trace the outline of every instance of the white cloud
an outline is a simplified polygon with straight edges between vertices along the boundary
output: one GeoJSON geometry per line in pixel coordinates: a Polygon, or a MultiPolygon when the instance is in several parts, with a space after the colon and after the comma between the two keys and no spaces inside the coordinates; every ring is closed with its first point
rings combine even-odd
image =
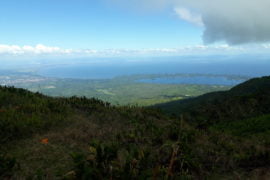
{"type": "Polygon", "coordinates": [[[41,44],[39,44],[35,46],[31,46],[25,45],[26,46],[10,45],[6,45],[0,44],[0,54],[8,54],[15,55],[32,54],[64,54],[68,52],[67,50],[61,49],[58,47],[53,47],[45,46],[41,44]]]}
{"type": "Polygon", "coordinates": [[[270,44],[263,44],[263,46],[262,44],[263,48],[268,49],[270,49],[270,44]]]}
{"type": "Polygon", "coordinates": [[[0,57],[15,57],[19,58],[32,57],[56,57],[65,58],[88,57],[116,57],[141,56],[170,56],[193,55],[200,55],[223,54],[229,54],[252,53],[265,53],[269,54],[270,44],[253,45],[239,46],[231,46],[226,44],[212,45],[202,45],[184,46],[176,48],[159,48],[137,49],[106,49],[102,50],[88,49],[67,49],[39,44],[35,46],[30,46],[6,45],[0,44],[0,57]]]}
{"type": "Polygon", "coordinates": [[[204,24],[203,24],[201,15],[194,13],[189,10],[185,8],[180,7],[176,7],[175,9],[174,7],[174,10],[179,17],[184,20],[191,23],[196,25],[199,26],[204,26],[204,24]]]}
{"type": "Polygon", "coordinates": [[[270,42],[270,23],[269,19],[270,15],[270,0],[128,0],[109,0],[121,4],[127,4],[126,7],[130,7],[132,5],[137,4],[137,7],[148,7],[148,11],[153,11],[153,9],[160,10],[162,6],[165,9],[170,9],[175,11],[181,19],[185,20],[194,24],[204,24],[204,29],[203,40],[205,44],[208,44],[222,41],[232,45],[262,43],[270,42]],[[193,14],[194,11],[199,14],[193,14]],[[159,6],[155,7],[157,3],[159,6]]]}

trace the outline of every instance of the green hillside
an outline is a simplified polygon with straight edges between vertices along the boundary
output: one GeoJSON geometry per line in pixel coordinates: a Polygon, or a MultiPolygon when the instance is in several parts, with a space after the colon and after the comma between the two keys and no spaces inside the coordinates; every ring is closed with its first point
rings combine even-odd
{"type": "Polygon", "coordinates": [[[48,97],[38,93],[34,93],[21,89],[0,86],[0,179],[270,179],[270,77],[264,77],[250,80],[227,91],[207,94],[196,98],[159,105],[163,111],[173,112],[174,116],[155,108],[120,106],[114,106],[100,100],[81,97],[59,98],[48,97]]]}
{"type": "Polygon", "coordinates": [[[240,119],[255,117],[265,114],[270,113],[270,76],[267,77],[257,78],[249,80],[235,87],[228,91],[223,91],[205,94],[196,98],[192,98],[181,101],[175,101],[155,106],[161,109],[165,112],[171,114],[184,114],[186,118],[187,118],[197,124],[208,126],[215,123],[223,121],[235,121],[240,119]]]}

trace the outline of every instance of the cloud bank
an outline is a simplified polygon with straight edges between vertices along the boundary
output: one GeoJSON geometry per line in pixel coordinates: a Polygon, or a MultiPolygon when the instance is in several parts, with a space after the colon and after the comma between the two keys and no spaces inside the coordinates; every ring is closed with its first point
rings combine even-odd
{"type": "Polygon", "coordinates": [[[144,10],[147,6],[150,9],[156,8],[160,9],[161,7],[174,10],[179,17],[184,20],[204,27],[203,41],[206,44],[223,41],[231,45],[235,45],[249,43],[264,43],[270,41],[270,1],[268,0],[132,0],[128,1],[122,0],[111,0],[115,3],[116,2],[124,4],[137,4],[138,7],[143,7],[144,10]]]}
{"type": "Polygon", "coordinates": [[[225,44],[221,45],[202,45],[184,46],[176,48],[160,48],[138,49],[106,49],[102,50],[88,49],[67,49],[39,44],[35,46],[30,46],[26,45],[24,46],[12,45],[8,45],[0,44],[0,58],[4,58],[3,57],[12,59],[13,58],[42,58],[46,57],[69,58],[92,57],[125,57],[156,56],[171,56],[194,55],[209,55],[222,54],[229,55],[238,54],[259,53],[270,54],[270,44],[264,44],[248,46],[230,46],[225,44]]]}
{"type": "Polygon", "coordinates": [[[32,55],[37,54],[35,55],[46,54],[68,54],[72,52],[72,50],[66,49],[62,49],[58,47],[53,47],[47,46],[40,44],[35,45],[37,46],[31,46],[27,45],[23,46],[13,45],[8,45],[0,44],[0,54],[20,55],[27,54],[32,55]]]}

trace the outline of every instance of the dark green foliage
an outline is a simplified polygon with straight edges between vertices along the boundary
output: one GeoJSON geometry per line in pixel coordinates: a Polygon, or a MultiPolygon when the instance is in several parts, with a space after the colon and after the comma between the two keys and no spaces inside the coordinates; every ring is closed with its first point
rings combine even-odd
{"type": "MultiPolygon", "coordinates": [[[[102,142],[94,139],[89,145],[89,149],[88,153],[81,154],[76,153],[72,154],[75,166],[76,177],[79,179],[99,179],[103,178],[108,179],[144,179],[156,177],[162,178],[183,177],[187,177],[191,176],[193,170],[198,169],[200,165],[197,161],[196,157],[193,153],[192,148],[192,143],[190,144],[190,140],[194,142],[195,131],[189,130],[182,130],[176,134],[177,138],[173,140],[168,139],[170,132],[164,129],[165,133],[163,137],[159,134],[154,134],[149,131],[149,124],[145,123],[134,127],[136,128],[117,135],[117,141],[102,142]],[[155,140],[160,138],[160,141],[155,140]]],[[[168,130],[172,129],[174,127],[168,127],[168,130]]]]}
{"type": "Polygon", "coordinates": [[[269,177],[270,157],[270,149],[269,86],[269,77],[256,80],[251,80],[229,91],[210,94],[183,103],[179,110],[182,115],[168,116],[156,109],[151,108],[124,106],[113,106],[97,99],[88,99],[84,97],[54,98],[16,88],[0,87],[0,130],[1,154],[8,152],[9,156],[0,156],[0,176],[13,178],[66,179],[206,179],[240,179],[269,177]],[[50,141],[46,144],[40,143],[40,138],[47,137],[50,141]],[[24,166],[16,170],[16,163],[24,166]],[[34,158],[38,163],[32,165],[34,158]]]}
{"type": "Polygon", "coordinates": [[[270,76],[260,78],[252,79],[235,87],[228,91],[220,92],[216,92],[203,95],[197,98],[193,98],[181,101],[177,101],[166,104],[162,104],[157,106],[165,111],[170,113],[183,114],[185,115],[185,119],[198,125],[198,127],[205,128],[210,125],[220,122],[235,121],[247,118],[256,117],[265,114],[270,113],[270,76]]]}
{"type": "Polygon", "coordinates": [[[11,87],[0,87],[0,143],[4,143],[10,140],[17,139],[21,137],[25,137],[35,133],[40,133],[48,130],[52,127],[62,124],[70,119],[69,116],[74,113],[75,108],[76,109],[90,113],[94,111],[97,112],[104,109],[105,107],[109,106],[109,104],[96,99],[88,99],[84,97],[58,98],[52,98],[44,96],[38,93],[32,93],[28,91],[11,87]]]}
{"type": "Polygon", "coordinates": [[[16,164],[16,160],[13,158],[5,156],[0,154],[0,179],[2,178],[6,178],[12,176],[13,172],[14,169],[16,164]]]}
{"type": "Polygon", "coordinates": [[[254,118],[241,120],[233,122],[225,122],[219,123],[211,127],[214,129],[225,131],[228,133],[238,136],[246,137],[250,137],[259,135],[264,134],[269,134],[270,132],[270,115],[265,115],[254,118]]]}
{"type": "Polygon", "coordinates": [[[14,88],[0,87],[0,143],[4,143],[10,140],[16,139],[27,136],[31,135],[31,134],[48,130],[49,128],[61,123],[66,120],[68,115],[71,111],[70,107],[66,105],[64,100],[58,99],[49,98],[37,93],[35,94],[25,90],[21,89],[14,88]]]}

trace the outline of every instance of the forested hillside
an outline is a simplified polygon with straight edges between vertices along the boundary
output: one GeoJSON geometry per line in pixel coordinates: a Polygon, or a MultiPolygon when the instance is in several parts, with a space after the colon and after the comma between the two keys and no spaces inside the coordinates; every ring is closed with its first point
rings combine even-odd
{"type": "Polygon", "coordinates": [[[235,87],[228,91],[223,91],[205,94],[196,98],[192,98],[181,101],[175,101],[168,103],[157,105],[155,105],[164,111],[164,112],[174,114],[184,114],[190,121],[194,121],[194,123],[206,126],[219,122],[224,121],[233,121],[240,120],[246,118],[254,117],[269,113],[270,111],[270,76],[267,77],[257,78],[249,80],[235,87]]]}
{"type": "Polygon", "coordinates": [[[48,97],[38,93],[32,93],[26,90],[9,87],[0,87],[0,179],[146,179],[150,178],[159,179],[270,179],[270,77],[265,77],[250,80],[228,91],[207,94],[197,98],[165,104],[159,106],[165,113],[158,109],[153,108],[122,106],[114,106],[96,99],[88,99],[83,97],[57,98],[48,97]]]}

